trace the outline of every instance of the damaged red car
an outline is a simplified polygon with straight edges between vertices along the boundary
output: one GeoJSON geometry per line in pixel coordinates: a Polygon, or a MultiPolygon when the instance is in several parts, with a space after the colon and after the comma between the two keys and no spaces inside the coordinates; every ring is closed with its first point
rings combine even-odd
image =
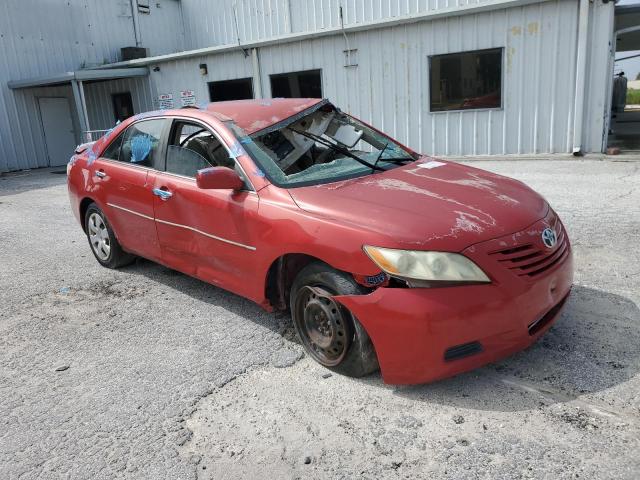
{"type": "Polygon", "coordinates": [[[561,220],[544,199],[521,182],[464,165],[422,156],[323,99],[272,99],[212,103],[205,107],[144,113],[124,121],[98,141],[78,147],[68,166],[68,184],[72,209],[84,229],[96,260],[106,267],[118,268],[141,256],[250,299],[267,309],[289,309],[299,338],[308,355],[327,368],[346,375],[363,376],[380,368],[385,382],[399,384],[425,383],[473,369],[528,347],[549,329],[568,298],[573,274],[571,246],[561,220]]]}

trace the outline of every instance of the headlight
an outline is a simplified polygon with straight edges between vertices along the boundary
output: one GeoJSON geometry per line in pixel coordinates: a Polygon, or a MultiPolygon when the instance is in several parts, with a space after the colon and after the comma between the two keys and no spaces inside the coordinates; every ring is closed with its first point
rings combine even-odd
{"type": "Polygon", "coordinates": [[[448,282],[491,282],[486,274],[474,263],[466,257],[456,253],[440,252],[418,251],[391,249],[365,245],[364,250],[367,254],[384,272],[393,277],[410,280],[448,282]]]}

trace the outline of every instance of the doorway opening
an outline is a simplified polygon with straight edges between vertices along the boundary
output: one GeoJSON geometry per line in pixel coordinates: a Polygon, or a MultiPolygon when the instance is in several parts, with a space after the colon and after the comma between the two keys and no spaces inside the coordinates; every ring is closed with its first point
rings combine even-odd
{"type": "Polygon", "coordinates": [[[612,83],[611,109],[607,144],[607,148],[617,148],[621,151],[640,151],[640,5],[618,5],[615,10],[615,58],[612,83]]]}
{"type": "Polygon", "coordinates": [[[114,110],[114,115],[116,123],[121,122],[134,115],[133,103],[130,91],[121,93],[112,94],[112,99],[114,110]]]}
{"type": "Polygon", "coordinates": [[[46,151],[48,162],[48,166],[61,166],[67,163],[75,148],[76,144],[71,109],[69,101],[66,97],[38,97],[38,104],[42,129],[44,134],[46,151]]]}

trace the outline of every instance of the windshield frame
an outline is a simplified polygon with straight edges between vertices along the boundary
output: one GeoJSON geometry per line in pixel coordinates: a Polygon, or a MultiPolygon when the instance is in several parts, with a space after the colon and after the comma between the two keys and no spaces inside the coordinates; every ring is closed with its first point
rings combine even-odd
{"type": "Polygon", "coordinates": [[[273,176],[263,162],[270,162],[269,167],[281,168],[259,148],[253,138],[258,138],[271,132],[283,129],[327,105],[333,107],[337,113],[345,115],[388,140],[387,147],[391,142],[407,153],[407,165],[420,159],[420,154],[405,146],[388,135],[363,121],[338,109],[326,99],[324,100],[298,113],[265,128],[257,131],[249,135],[234,122],[226,122],[231,132],[242,146],[247,155],[253,160],[260,176],[264,176],[270,183],[280,188],[286,189],[329,184],[394,169],[402,166],[402,163],[388,162],[396,164],[391,167],[382,170],[372,171],[363,165],[363,170],[325,178],[287,182],[283,182],[273,176]],[[267,156],[265,160],[261,159],[262,156],[267,156]]]}

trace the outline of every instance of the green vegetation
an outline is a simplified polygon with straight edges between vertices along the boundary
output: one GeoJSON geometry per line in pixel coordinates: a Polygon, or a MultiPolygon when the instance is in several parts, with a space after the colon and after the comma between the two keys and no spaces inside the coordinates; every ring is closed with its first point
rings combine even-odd
{"type": "Polygon", "coordinates": [[[627,91],[626,104],[629,105],[640,105],[640,90],[636,89],[628,89],[627,91]]]}

